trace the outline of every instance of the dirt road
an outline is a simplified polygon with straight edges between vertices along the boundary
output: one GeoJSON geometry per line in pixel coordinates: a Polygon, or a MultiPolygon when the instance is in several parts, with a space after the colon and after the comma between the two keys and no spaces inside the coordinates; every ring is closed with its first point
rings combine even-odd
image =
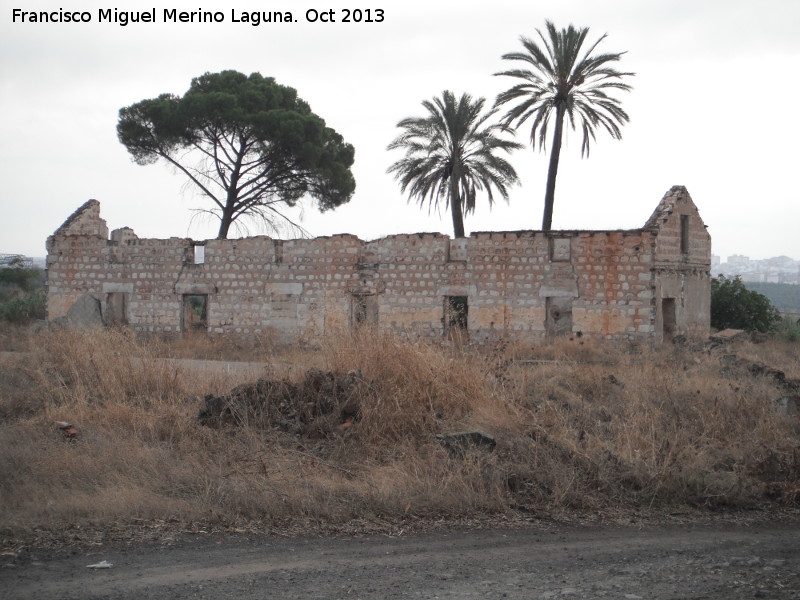
{"type": "Polygon", "coordinates": [[[6,560],[0,571],[0,598],[15,599],[221,599],[291,598],[308,599],[407,598],[496,598],[543,599],[558,598],[677,599],[800,599],[800,523],[786,525],[683,527],[660,528],[526,529],[456,532],[398,537],[382,536],[298,539],[206,537],[174,546],[142,546],[114,551],[102,548],[78,552],[68,557],[38,553],[16,561],[6,560]],[[86,568],[104,560],[114,565],[106,569],[86,568]]]}

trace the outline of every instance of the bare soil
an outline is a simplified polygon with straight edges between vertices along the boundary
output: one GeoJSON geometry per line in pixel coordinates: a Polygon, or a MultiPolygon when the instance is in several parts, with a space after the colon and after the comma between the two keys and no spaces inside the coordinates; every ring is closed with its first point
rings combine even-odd
{"type": "Polygon", "coordinates": [[[170,544],[135,544],[53,551],[5,553],[0,562],[0,597],[12,599],[160,599],[353,598],[496,598],[743,599],[747,598],[800,599],[800,521],[793,518],[785,522],[689,524],[636,527],[619,526],[589,527],[537,524],[521,528],[445,531],[407,535],[353,535],[345,537],[302,537],[290,539],[258,535],[201,534],[170,544]],[[103,560],[113,565],[106,569],[86,568],[103,560]]]}

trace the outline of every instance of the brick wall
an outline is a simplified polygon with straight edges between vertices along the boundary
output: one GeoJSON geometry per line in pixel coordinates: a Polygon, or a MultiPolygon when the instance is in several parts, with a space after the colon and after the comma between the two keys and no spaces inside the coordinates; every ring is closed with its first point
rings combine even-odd
{"type": "Polygon", "coordinates": [[[100,299],[106,321],[125,323],[139,331],[178,333],[195,327],[219,335],[316,341],[327,333],[366,322],[404,335],[437,339],[457,334],[478,342],[500,338],[542,340],[563,335],[654,341],[680,333],[701,333],[708,331],[710,239],[686,188],[676,187],[669,191],[643,229],[622,231],[480,232],[456,241],[437,233],[403,234],[365,242],[350,234],[304,240],[276,240],[263,236],[240,239],[195,241],[187,238],[141,239],[127,227],[109,233],[96,201],[86,202],[48,240],[48,318],[63,316],[82,293],[100,299]]]}
{"type": "Polygon", "coordinates": [[[657,233],[653,255],[654,297],[654,324],[657,335],[662,339],[665,326],[665,301],[674,304],[677,333],[706,336],[710,327],[710,269],[711,239],[693,201],[684,187],[678,185],[670,190],[644,226],[657,233]]]}

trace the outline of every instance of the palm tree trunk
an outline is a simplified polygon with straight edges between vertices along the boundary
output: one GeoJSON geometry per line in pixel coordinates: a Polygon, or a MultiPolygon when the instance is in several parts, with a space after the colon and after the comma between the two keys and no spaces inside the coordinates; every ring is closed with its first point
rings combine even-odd
{"type": "Polygon", "coordinates": [[[552,220],[556,179],[558,168],[562,142],[563,124],[565,113],[565,107],[560,103],[557,108],[555,128],[554,132],[547,178],[545,200],[542,227],[542,231],[550,231],[552,227],[552,220]]]}
{"type": "Polygon", "coordinates": [[[451,179],[450,204],[455,238],[465,238],[462,209],[458,185],[458,180],[455,176],[455,173],[451,173],[451,179]]]}

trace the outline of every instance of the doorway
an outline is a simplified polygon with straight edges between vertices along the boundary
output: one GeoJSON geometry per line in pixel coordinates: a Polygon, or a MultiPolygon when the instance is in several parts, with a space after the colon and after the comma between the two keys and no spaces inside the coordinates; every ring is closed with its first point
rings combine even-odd
{"type": "Polygon", "coordinates": [[[545,327],[547,338],[549,339],[568,336],[572,334],[572,313],[573,297],[546,297],[546,318],[545,327]]]}
{"type": "Polygon", "coordinates": [[[676,305],[675,298],[662,298],[662,329],[664,342],[665,341],[671,340],[677,332],[676,305]]]}
{"type": "Polygon", "coordinates": [[[104,318],[106,325],[110,326],[119,325],[127,325],[128,322],[127,315],[128,294],[124,292],[111,292],[107,294],[104,318]]]}
{"type": "Polygon", "coordinates": [[[183,297],[182,331],[193,331],[207,329],[208,301],[208,294],[185,294],[183,297]]]}
{"type": "Polygon", "coordinates": [[[444,322],[445,328],[445,335],[450,339],[454,341],[466,340],[468,336],[468,296],[445,296],[445,318],[444,322]]]}

